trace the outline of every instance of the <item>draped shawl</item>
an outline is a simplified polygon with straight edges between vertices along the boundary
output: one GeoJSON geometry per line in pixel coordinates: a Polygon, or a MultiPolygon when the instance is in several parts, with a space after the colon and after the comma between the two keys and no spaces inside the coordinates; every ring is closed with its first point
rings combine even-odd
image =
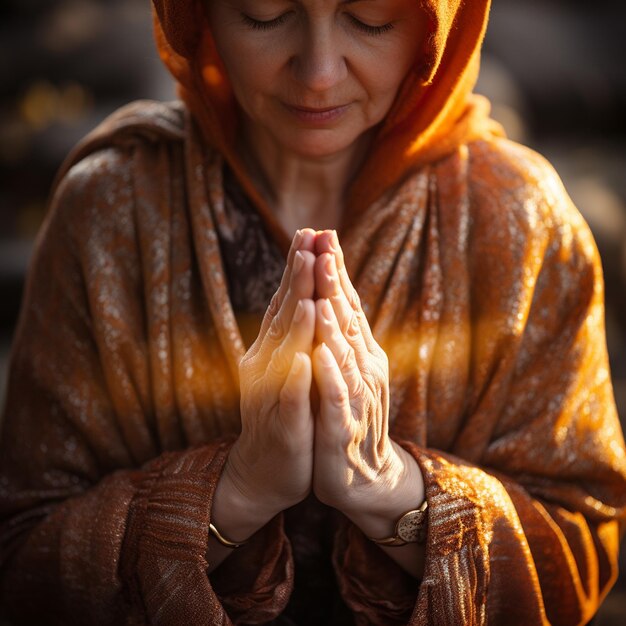
{"type": "MultiPolygon", "coordinates": [[[[536,154],[499,136],[468,88],[486,18],[487,2],[423,3],[433,16],[428,44],[381,131],[379,140],[354,187],[349,213],[340,234],[349,271],[375,335],[390,357],[390,435],[415,457],[424,477],[430,515],[423,580],[412,580],[344,518],[333,518],[330,546],[336,586],[357,624],[581,624],[589,620],[617,576],[617,547],[626,514],[626,458],[611,388],[604,333],[602,273],[593,238],[551,167],[536,154]],[[391,165],[383,157],[392,153],[398,157],[391,165]]],[[[179,82],[186,105],[139,102],[117,112],[78,146],[61,170],[31,268],[12,356],[0,451],[0,607],[17,622],[126,624],[253,624],[279,620],[299,579],[293,562],[298,546],[281,513],[209,577],[206,573],[207,531],[215,486],[239,426],[238,363],[245,350],[241,322],[232,303],[222,250],[233,220],[226,208],[223,175],[228,166],[255,205],[268,237],[284,250],[285,236],[257,196],[228,143],[207,120],[216,114],[206,95],[228,96],[223,82],[208,90],[207,35],[195,2],[155,2],[159,43],[179,82]]]]}

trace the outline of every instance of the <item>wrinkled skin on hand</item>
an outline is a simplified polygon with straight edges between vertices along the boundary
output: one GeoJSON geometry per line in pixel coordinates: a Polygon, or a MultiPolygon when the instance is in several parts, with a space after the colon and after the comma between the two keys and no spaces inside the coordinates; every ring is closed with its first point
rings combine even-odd
{"type": "Polygon", "coordinates": [[[257,338],[240,363],[240,380],[242,432],[231,451],[224,472],[241,495],[256,506],[266,510],[269,517],[301,501],[310,493],[313,461],[314,426],[310,403],[310,390],[312,377],[310,355],[314,337],[315,309],[313,302],[314,231],[307,229],[296,234],[292,243],[282,281],[267,310],[257,338]]]}
{"type": "Polygon", "coordinates": [[[316,347],[313,353],[313,371],[320,393],[320,406],[315,421],[315,455],[313,489],[319,500],[348,514],[358,515],[362,511],[384,514],[399,482],[404,476],[404,451],[393,444],[388,434],[389,392],[389,370],[387,356],[375,340],[361,306],[359,297],[349,278],[336,233],[324,230],[316,240],[315,285],[319,297],[316,303],[316,347]]]}
{"type": "Polygon", "coordinates": [[[265,507],[269,516],[300,502],[313,490],[318,500],[351,516],[363,511],[376,516],[393,507],[394,494],[400,494],[398,486],[407,473],[407,454],[388,437],[388,364],[386,354],[374,339],[357,294],[349,279],[335,231],[316,232],[306,229],[295,234],[281,284],[268,308],[258,336],[240,364],[242,433],[231,451],[225,471],[240,493],[257,506],[265,507]]]}

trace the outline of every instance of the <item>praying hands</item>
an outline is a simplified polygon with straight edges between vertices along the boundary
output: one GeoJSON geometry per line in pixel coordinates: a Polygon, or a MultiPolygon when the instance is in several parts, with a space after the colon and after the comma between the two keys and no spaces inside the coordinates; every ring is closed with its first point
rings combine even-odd
{"type": "MultiPolygon", "coordinates": [[[[244,540],[278,513],[302,501],[312,490],[320,501],[343,512],[369,537],[383,537],[393,534],[395,521],[404,512],[420,505],[424,497],[423,477],[414,459],[390,439],[388,431],[388,367],[386,354],[374,339],[345,266],[341,248],[335,231],[298,230],[292,243],[281,285],[270,303],[257,338],[240,363],[242,433],[231,450],[215,496],[212,518],[221,531],[233,541],[244,540]]],[[[423,557],[418,546],[412,544],[402,548],[388,548],[387,552],[411,573],[418,575],[423,557]]],[[[223,551],[213,542],[214,553],[208,562],[215,563],[223,551]]]]}

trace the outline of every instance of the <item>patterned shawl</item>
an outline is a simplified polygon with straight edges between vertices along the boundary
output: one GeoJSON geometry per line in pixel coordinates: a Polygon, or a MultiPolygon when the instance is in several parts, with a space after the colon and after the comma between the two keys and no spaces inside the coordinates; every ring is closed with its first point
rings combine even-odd
{"type": "MultiPolygon", "coordinates": [[[[184,52],[197,49],[198,21],[178,19],[194,2],[156,2],[157,8],[188,107],[141,102],[118,112],[81,143],[61,170],[31,268],[13,354],[0,449],[0,607],[18,623],[171,624],[290,623],[284,615],[299,579],[294,559],[308,535],[295,533],[288,514],[279,515],[208,578],[205,561],[212,495],[239,424],[237,365],[245,349],[241,311],[234,310],[226,252],[239,224],[223,190],[226,166],[250,198],[257,200],[229,148],[212,137],[183,78],[197,76],[184,52]]],[[[626,515],[626,454],[612,395],[603,326],[603,284],[598,254],[588,229],[550,166],[533,152],[487,132],[469,122],[480,108],[465,92],[458,107],[439,102],[427,124],[430,95],[415,118],[430,134],[408,132],[405,122],[381,132],[380,144],[399,150],[398,169],[381,166],[386,147],[374,152],[364,169],[377,175],[354,190],[354,212],[340,233],[347,265],[377,339],[390,357],[391,436],[413,454],[423,474],[430,508],[424,580],[412,580],[343,518],[332,518],[327,537],[336,587],[354,623],[387,625],[578,624],[588,621],[617,576],[617,545],[626,515]],[[449,130],[450,144],[435,142],[441,123],[449,130]]],[[[472,66],[484,27],[487,2],[433,3],[432,52],[419,75],[422,94],[437,87],[442,66],[457,74],[455,85],[466,85],[459,59],[472,66]],[[462,54],[449,43],[467,36],[474,43],[462,54]]],[[[285,249],[270,214],[257,205],[265,240],[285,249]]],[[[402,98],[393,108],[401,120],[405,111],[402,98]]]]}

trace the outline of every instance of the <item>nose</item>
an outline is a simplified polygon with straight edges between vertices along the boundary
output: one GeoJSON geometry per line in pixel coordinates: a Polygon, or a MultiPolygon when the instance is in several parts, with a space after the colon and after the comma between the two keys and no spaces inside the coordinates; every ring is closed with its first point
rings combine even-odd
{"type": "Polygon", "coordinates": [[[328,90],[344,80],[348,71],[345,58],[332,24],[310,21],[306,28],[302,30],[301,39],[298,43],[298,49],[292,60],[292,66],[296,79],[311,92],[322,92],[328,90]]]}

